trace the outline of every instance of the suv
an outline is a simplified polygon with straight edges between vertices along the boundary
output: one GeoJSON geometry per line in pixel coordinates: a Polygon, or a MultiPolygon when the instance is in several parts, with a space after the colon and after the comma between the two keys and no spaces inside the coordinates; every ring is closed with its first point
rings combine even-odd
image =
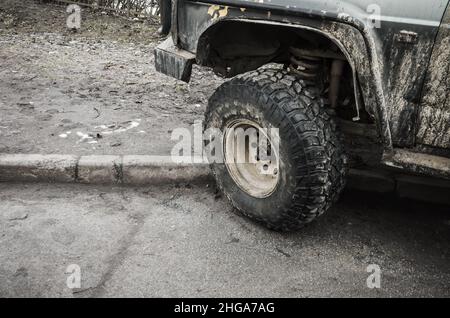
{"type": "MultiPolygon", "coordinates": [[[[450,11],[447,0],[339,0],[174,0],[162,1],[163,11],[172,13],[162,15],[163,27],[172,35],[155,50],[156,70],[183,81],[189,81],[193,63],[212,68],[219,75],[233,78],[219,87],[210,99],[205,116],[204,129],[219,129],[225,133],[221,139],[225,163],[211,162],[212,169],[218,185],[236,208],[244,214],[275,230],[295,230],[310,222],[323,213],[336,201],[345,184],[348,168],[395,169],[410,173],[449,179],[450,175],[450,11]],[[262,137],[263,128],[277,128],[279,141],[271,160],[241,163],[233,160],[240,152],[230,141],[235,137],[226,132],[238,128],[255,128],[262,137]]],[[[276,143],[267,136],[270,146],[276,143]]],[[[244,149],[243,157],[251,152],[244,149]]],[[[253,147],[247,141],[246,148],[253,147]]]]}

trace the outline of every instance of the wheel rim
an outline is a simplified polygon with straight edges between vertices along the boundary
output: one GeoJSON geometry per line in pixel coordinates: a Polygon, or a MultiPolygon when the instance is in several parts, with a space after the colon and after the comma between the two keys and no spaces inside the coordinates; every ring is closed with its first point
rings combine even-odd
{"type": "Polygon", "coordinates": [[[277,150],[272,144],[270,137],[264,129],[257,123],[251,120],[245,119],[239,119],[229,123],[226,128],[225,138],[223,139],[225,164],[232,179],[243,191],[252,196],[258,198],[264,198],[270,196],[275,190],[278,184],[279,178],[279,158],[277,150]],[[262,153],[268,150],[263,148],[269,148],[271,152],[271,156],[262,158],[262,153]],[[261,141],[265,137],[266,143],[261,141]],[[251,133],[256,131],[256,136],[251,133]],[[244,136],[241,135],[244,131],[244,136]]]}

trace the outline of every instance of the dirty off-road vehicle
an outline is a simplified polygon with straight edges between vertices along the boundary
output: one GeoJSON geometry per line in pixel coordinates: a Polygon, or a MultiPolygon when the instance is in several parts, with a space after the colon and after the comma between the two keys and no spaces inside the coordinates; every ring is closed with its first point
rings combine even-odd
{"type": "MultiPolygon", "coordinates": [[[[161,2],[168,14],[162,16],[163,29],[170,29],[171,36],[155,50],[156,70],[184,81],[189,81],[193,63],[212,68],[216,73],[233,79],[220,86],[210,99],[205,118],[205,128],[216,127],[223,131],[238,127],[279,127],[280,142],[274,163],[278,168],[274,174],[265,174],[250,164],[236,164],[231,160],[211,165],[219,186],[238,210],[273,229],[282,230],[298,229],[326,211],[337,198],[345,184],[347,166],[381,168],[448,179],[450,175],[450,13],[447,0],[208,0],[175,0],[161,2]],[[278,68],[264,65],[278,63],[278,68]]],[[[235,156],[237,151],[228,148],[226,131],[223,140],[224,159],[235,156]]]]}

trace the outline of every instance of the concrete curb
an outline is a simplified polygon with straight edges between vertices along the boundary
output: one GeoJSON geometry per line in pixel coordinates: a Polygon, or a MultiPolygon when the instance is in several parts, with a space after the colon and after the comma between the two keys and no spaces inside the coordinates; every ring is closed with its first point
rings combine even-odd
{"type": "Polygon", "coordinates": [[[30,181],[53,182],[71,182],[76,179],[77,171],[77,164],[80,157],[69,155],[47,155],[31,154],[27,155],[19,154],[8,154],[6,155],[0,155],[0,181],[30,181]]]}
{"type": "Polygon", "coordinates": [[[176,162],[169,156],[135,156],[129,155],[121,156],[107,155],[101,156],[97,155],[87,156],[57,155],[22,154],[2,154],[0,158],[0,182],[7,182],[17,181],[26,182],[49,182],[72,183],[99,184],[155,184],[179,182],[188,182],[211,179],[209,164],[196,160],[200,163],[189,163],[184,157],[174,158],[176,162]]]}
{"type": "MultiPolygon", "coordinates": [[[[183,182],[199,182],[212,181],[209,164],[195,157],[192,164],[190,158],[180,157],[136,155],[105,155],[101,156],[97,155],[84,156],[64,155],[14,154],[2,154],[0,158],[0,182],[49,182],[95,184],[155,185],[183,182]]],[[[417,177],[394,174],[384,171],[373,171],[350,169],[347,188],[380,193],[391,193],[403,198],[411,198],[424,201],[450,205],[450,199],[448,195],[450,187],[450,181],[423,177],[417,177]]]]}

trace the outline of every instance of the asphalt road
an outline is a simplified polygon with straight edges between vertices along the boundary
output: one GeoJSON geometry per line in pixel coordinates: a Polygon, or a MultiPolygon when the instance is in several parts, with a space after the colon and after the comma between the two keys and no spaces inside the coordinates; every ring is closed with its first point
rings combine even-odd
{"type": "Polygon", "coordinates": [[[395,199],[348,191],[336,206],[326,215],[299,233],[282,234],[270,231],[235,214],[229,204],[216,194],[213,186],[199,185],[186,185],[139,188],[85,186],[79,185],[0,184],[0,296],[83,297],[135,296],[158,297],[311,297],[315,296],[334,297],[371,297],[450,296],[450,215],[448,207],[395,199]],[[366,271],[369,264],[377,264],[381,270],[380,288],[368,289],[366,281],[370,274],[366,271]],[[73,275],[79,272],[81,279],[81,286],[74,285],[73,275]]]}

